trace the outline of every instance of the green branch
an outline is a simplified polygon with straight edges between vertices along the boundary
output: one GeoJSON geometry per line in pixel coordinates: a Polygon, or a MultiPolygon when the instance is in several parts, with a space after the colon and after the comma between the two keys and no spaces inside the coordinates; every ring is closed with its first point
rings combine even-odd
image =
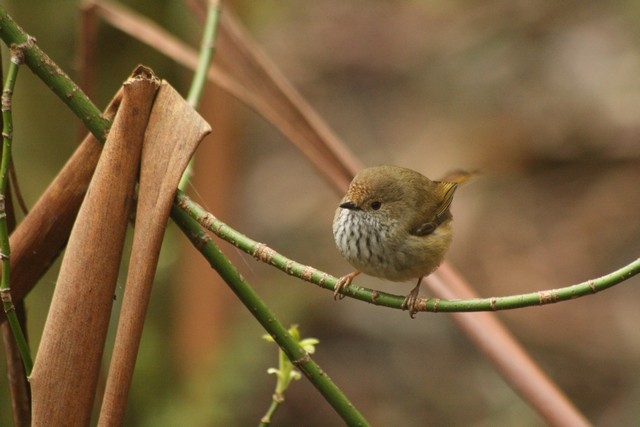
{"type": "Polygon", "coordinates": [[[29,38],[24,44],[11,44],[11,56],[6,79],[1,98],[2,126],[2,157],[0,161],[0,258],[2,265],[2,273],[0,283],[0,296],[7,319],[22,359],[27,377],[31,374],[33,363],[25,336],[23,332],[11,297],[10,284],[10,258],[11,252],[9,240],[9,230],[6,211],[6,201],[10,166],[11,168],[11,149],[13,134],[12,107],[12,96],[19,68],[24,61],[23,51],[33,45],[33,39],[29,38]]]}
{"type": "Polygon", "coordinates": [[[174,204],[172,208],[172,217],[185,234],[229,286],[247,308],[285,353],[289,360],[305,375],[349,426],[365,426],[369,425],[365,419],[341,391],[329,378],[326,374],[311,358],[309,354],[273,314],[248,283],[244,280],[235,267],[218,248],[206,232],[184,209],[174,204]]]}
{"type": "MultiPolygon", "coordinates": [[[[436,298],[420,298],[417,307],[419,311],[440,312],[463,312],[504,310],[549,304],[573,299],[593,294],[618,284],[640,273],[640,258],[623,267],[605,276],[562,288],[528,293],[519,295],[463,300],[447,300],[436,298]]],[[[334,290],[339,279],[317,269],[296,262],[278,253],[264,244],[255,241],[231,228],[182,193],[177,193],[176,200],[178,205],[203,226],[224,240],[261,261],[271,265],[290,275],[315,284],[325,289],[334,290]]],[[[354,298],[374,304],[398,309],[402,309],[404,297],[360,287],[352,284],[344,290],[344,293],[354,298]]]]}
{"type": "MultiPolygon", "coordinates": [[[[87,128],[98,140],[105,142],[110,123],[77,85],[68,77],[66,73],[39,48],[35,43],[31,43],[29,47],[23,50],[25,63],[40,79],[44,81],[53,92],[81,119],[87,128]]],[[[29,36],[24,30],[15,23],[4,8],[0,6],[0,36],[7,46],[16,45],[25,45],[29,40],[36,41],[33,37],[29,36]]]]}

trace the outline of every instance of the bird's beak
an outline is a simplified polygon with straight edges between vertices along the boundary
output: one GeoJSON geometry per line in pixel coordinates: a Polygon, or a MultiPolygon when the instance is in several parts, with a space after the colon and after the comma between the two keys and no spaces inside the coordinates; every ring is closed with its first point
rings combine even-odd
{"type": "Polygon", "coordinates": [[[352,210],[361,210],[361,208],[357,206],[357,205],[350,201],[348,201],[341,203],[339,206],[340,208],[352,210]]]}

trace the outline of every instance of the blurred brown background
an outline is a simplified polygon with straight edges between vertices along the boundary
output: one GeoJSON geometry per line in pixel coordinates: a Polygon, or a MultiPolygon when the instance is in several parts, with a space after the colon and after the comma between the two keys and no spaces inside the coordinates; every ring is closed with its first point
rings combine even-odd
{"type": "MultiPolygon", "coordinates": [[[[434,179],[455,168],[480,169],[483,176],[458,192],[453,207],[456,235],[448,258],[483,296],[497,296],[565,286],[607,273],[637,258],[640,251],[640,1],[523,1],[395,2],[372,0],[281,2],[235,1],[234,8],[272,59],[366,165],[390,163],[410,167],[434,179]]],[[[407,314],[346,299],[334,303],[331,293],[279,273],[224,244],[220,244],[285,325],[299,323],[302,334],[321,339],[315,359],[374,425],[540,426],[544,424],[476,352],[445,315],[422,314],[412,322],[407,314]]],[[[255,426],[269,404],[275,381],[265,370],[277,364],[276,347],[261,340],[262,329],[171,224],[158,273],[128,410],[128,426],[255,426]]],[[[338,197],[312,167],[263,119],[217,90],[210,89],[201,109],[215,130],[198,152],[193,197],[235,228],[294,259],[339,276],[351,270],[332,244],[331,224],[338,197]]],[[[640,419],[640,346],[637,339],[639,284],[637,277],[606,292],[577,301],[498,314],[524,346],[594,424],[604,426],[635,425],[640,419]]],[[[31,206],[76,146],[77,119],[25,68],[20,74],[15,95],[14,159],[27,203],[31,206]]],[[[99,61],[97,105],[103,107],[134,66],[143,62],[185,94],[192,74],[115,30],[102,25],[97,49],[99,61]]],[[[74,47],[77,37],[78,1],[11,1],[8,9],[46,52],[74,77],[74,47]]],[[[293,384],[273,422],[278,426],[328,426],[342,422],[305,379],[293,384]]],[[[196,46],[200,27],[181,0],[123,2],[196,46]]],[[[37,345],[57,272],[54,268],[28,299],[32,345],[37,345]]],[[[392,284],[364,276],[357,283],[405,295],[414,284],[392,284]]],[[[0,425],[11,425],[7,398],[0,400],[0,425]]],[[[0,377],[0,396],[7,396],[6,377],[0,377]]]]}

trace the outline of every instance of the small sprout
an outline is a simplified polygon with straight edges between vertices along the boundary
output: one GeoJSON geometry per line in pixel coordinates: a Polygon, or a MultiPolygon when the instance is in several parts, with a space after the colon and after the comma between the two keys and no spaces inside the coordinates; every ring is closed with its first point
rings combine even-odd
{"type": "MultiPolygon", "coordinates": [[[[287,390],[291,381],[301,379],[301,374],[294,366],[282,350],[283,349],[279,349],[279,368],[269,368],[266,373],[276,375],[277,379],[275,394],[281,398],[283,393],[287,390]]],[[[319,341],[317,338],[307,338],[301,339],[297,325],[292,325],[288,331],[289,333],[307,353],[312,354],[315,352],[315,348],[319,341]]],[[[274,338],[266,333],[262,338],[269,342],[275,342],[274,338]]]]}

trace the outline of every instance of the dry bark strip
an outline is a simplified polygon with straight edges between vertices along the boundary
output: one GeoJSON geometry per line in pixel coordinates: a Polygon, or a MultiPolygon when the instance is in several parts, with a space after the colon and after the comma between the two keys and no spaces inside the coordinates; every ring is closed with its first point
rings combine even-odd
{"type": "Polygon", "coordinates": [[[180,178],[199,142],[211,131],[210,127],[169,84],[163,82],[157,96],[151,113],[143,146],[139,188],[133,244],[122,307],[98,426],[120,426],[123,422],[127,399],[143,328],[146,312],[165,229],[180,178]]]}
{"type": "MultiPolygon", "coordinates": [[[[24,219],[10,236],[11,256],[11,289],[13,302],[18,302],[24,298],[55,260],[66,244],[72,227],[101,153],[103,146],[93,135],[88,134],[62,169],[24,219]]],[[[113,119],[120,103],[123,94],[119,91],[103,114],[106,118],[113,119]]],[[[6,319],[4,313],[0,311],[0,322],[6,319]]]]}
{"type": "Polygon", "coordinates": [[[33,404],[33,426],[69,425],[74,426],[88,425],[92,408],[121,256],[140,161],[143,139],[154,98],[160,82],[148,69],[140,67],[122,87],[122,100],[85,197],[72,229],[31,377],[33,404]]]}

